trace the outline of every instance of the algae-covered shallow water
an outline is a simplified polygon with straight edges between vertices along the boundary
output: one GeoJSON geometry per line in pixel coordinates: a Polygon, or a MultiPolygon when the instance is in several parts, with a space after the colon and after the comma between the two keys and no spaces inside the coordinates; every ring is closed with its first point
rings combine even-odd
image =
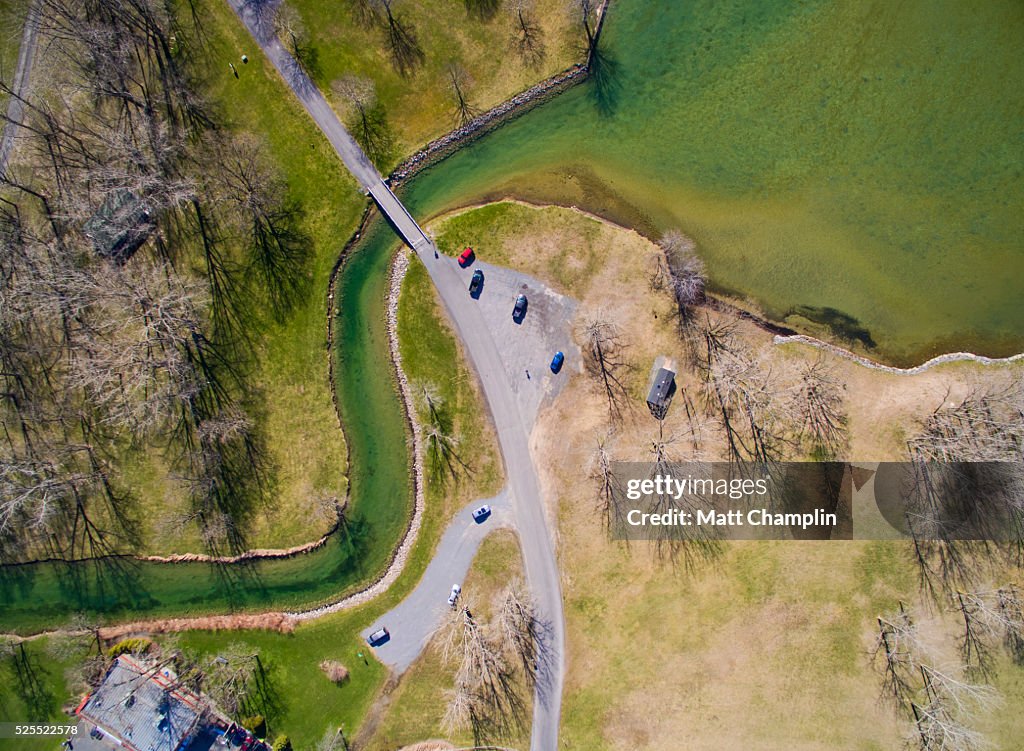
{"type": "Polygon", "coordinates": [[[503,128],[416,177],[404,194],[417,217],[509,193],[533,200],[578,205],[651,234],[677,226],[696,238],[716,288],[749,299],[775,319],[817,319],[889,362],[910,363],[944,351],[966,349],[994,356],[1024,350],[1024,178],[1024,5],[1014,0],[967,4],[952,2],[764,2],[721,0],[680,3],[615,0],[604,29],[605,85],[588,82],[503,128]]]}

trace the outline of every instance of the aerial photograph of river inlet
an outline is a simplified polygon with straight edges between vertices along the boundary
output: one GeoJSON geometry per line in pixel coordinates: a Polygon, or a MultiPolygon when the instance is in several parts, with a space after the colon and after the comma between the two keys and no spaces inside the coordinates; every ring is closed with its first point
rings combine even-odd
{"type": "Polygon", "coordinates": [[[1024,1],[1006,0],[0,0],[0,751],[1024,751],[1024,1]]]}

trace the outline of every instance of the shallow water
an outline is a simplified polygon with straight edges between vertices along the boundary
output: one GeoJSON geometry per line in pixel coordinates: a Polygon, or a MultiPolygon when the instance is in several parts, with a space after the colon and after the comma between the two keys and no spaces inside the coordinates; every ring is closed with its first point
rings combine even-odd
{"type": "Polygon", "coordinates": [[[404,192],[418,217],[502,194],[579,206],[655,235],[676,225],[697,239],[716,289],[748,298],[775,319],[798,315],[828,324],[839,335],[873,346],[872,356],[903,365],[953,348],[1000,356],[1024,349],[1024,308],[1018,301],[1024,285],[1024,95],[1024,5],[1014,1],[968,5],[952,2],[858,3],[705,1],[678,3],[615,0],[604,33],[606,85],[584,84],[480,141],[414,179],[404,192]]]}

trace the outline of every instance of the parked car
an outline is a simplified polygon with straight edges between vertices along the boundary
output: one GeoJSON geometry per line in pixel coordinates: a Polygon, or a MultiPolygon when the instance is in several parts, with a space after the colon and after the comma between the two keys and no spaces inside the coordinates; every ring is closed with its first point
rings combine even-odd
{"type": "Polygon", "coordinates": [[[464,268],[471,264],[475,257],[474,250],[470,247],[466,247],[458,258],[459,265],[464,268]]]}
{"type": "Polygon", "coordinates": [[[454,607],[458,599],[461,592],[461,586],[457,583],[452,586],[450,595],[448,599],[448,604],[453,607],[454,607]]]}
{"type": "Polygon", "coordinates": [[[469,291],[472,296],[475,296],[479,294],[482,288],[484,280],[484,275],[482,270],[478,269],[474,271],[469,287],[469,291]]]}
{"type": "Polygon", "coordinates": [[[385,643],[390,640],[390,633],[386,627],[382,627],[369,635],[368,642],[370,645],[375,647],[385,643]]]}
{"type": "Polygon", "coordinates": [[[564,361],[564,355],[562,351],[557,351],[554,356],[551,362],[550,367],[551,371],[557,374],[561,369],[563,365],[564,361]]]}
{"type": "Polygon", "coordinates": [[[524,319],[527,309],[528,303],[526,295],[520,294],[516,299],[513,311],[513,319],[518,321],[524,319]]]}
{"type": "Polygon", "coordinates": [[[472,517],[477,523],[481,523],[488,518],[491,513],[491,509],[490,506],[485,504],[476,509],[472,513],[472,517]]]}

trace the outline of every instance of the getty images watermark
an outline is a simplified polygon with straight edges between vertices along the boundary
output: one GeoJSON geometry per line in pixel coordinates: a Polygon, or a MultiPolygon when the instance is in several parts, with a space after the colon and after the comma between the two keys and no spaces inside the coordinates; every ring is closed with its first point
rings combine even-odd
{"type": "Polygon", "coordinates": [[[961,539],[1006,541],[1024,538],[1024,472],[1020,463],[869,463],[815,462],[758,464],[700,463],[659,464],[616,462],[611,465],[612,496],[609,508],[613,537],[626,540],[789,539],[961,539]]]}

